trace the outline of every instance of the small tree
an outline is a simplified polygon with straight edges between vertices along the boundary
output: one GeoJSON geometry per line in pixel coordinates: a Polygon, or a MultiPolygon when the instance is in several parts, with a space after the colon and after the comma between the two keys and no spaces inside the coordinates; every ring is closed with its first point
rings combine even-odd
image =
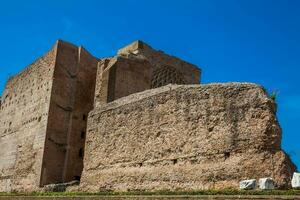
{"type": "Polygon", "coordinates": [[[276,101],[277,97],[279,93],[279,91],[275,90],[273,91],[272,92],[269,97],[271,99],[274,101],[276,101]]]}

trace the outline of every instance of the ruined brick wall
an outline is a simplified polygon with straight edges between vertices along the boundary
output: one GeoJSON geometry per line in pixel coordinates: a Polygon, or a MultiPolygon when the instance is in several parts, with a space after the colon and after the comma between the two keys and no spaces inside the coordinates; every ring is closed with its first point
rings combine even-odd
{"type": "Polygon", "coordinates": [[[150,89],[152,69],[151,64],[147,60],[143,59],[132,58],[124,57],[119,57],[111,72],[111,80],[114,81],[114,87],[109,92],[109,96],[108,103],[114,100],[128,95],[150,89]]]}
{"type": "Polygon", "coordinates": [[[79,50],[79,57],[78,70],[76,76],[76,91],[74,95],[74,101],[72,114],[71,129],[68,136],[68,146],[66,158],[65,163],[63,181],[66,182],[73,180],[80,180],[81,175],[83,167],[83,162],[85,143],[86,132],[87,122],[88,113],[92,110],[94,101],[95,87],[96,75],[98,60],[86,51],[84,48],[80,47],[79,50]]]}
{"type": "Polygon", "coordinates": [[[151,77],[153,68],[149,62],[145,59],[134,56],[120,56],[108,59],[103,59],[99,64],[97,75],[96,88],[95,93],[95,106],[98,106],[122,97],[135,93],[150,89],[151,85],[151,77]]]}
{"type": "Polygon", "coordinates": [[[92,56],[83,48],[64,42],[59,42],[58,47],[54,77],[54,81],[52,92],[46,138],[41,181],[41,185],[63,182],[80,179],[83,164],[83,160],[86,126],[88,113],[93,107],[94,94],[96,74],[98,60],[92,56]]]}
{"type": "Polygon", "coordinates": [[[116,190],[150,190],[203,189],[237,187],[240,180],[250,178],[273,177],[279,187],[287,187],[295,167],[281,149],[281,131],[275,115],[275,104],[261,87],[253,84],[236,84],[222,84],[183,86],[167,86],[128,96],[94,109],[89,116],[83,175],[79,189],[83,191],[116,190]]]}
{"type": "Polygon", "coordinates": [[[116,59],[111,58],[107,58],[99,61],[97,69],[96,82],[95,87],[95,91],[94,106],[98,106],[100,104],[104,104],[108,102],[108,90],[110,69],[113,63],[114,64],[116,60],[116,59]]]}
{"type": "Polygon", "coordinates": [[[157,87],[165,85],[170,83],[173,84],[199,84],[200,82],[201,70],[196,66],[180,59],[176,57],[167,54],[162,51],[153,49],[153,48],[141,41],[136,41],[131,44],[123,48],[118,51],[118,55],[127,55],[129,54],[138,55],[148,60],[152,65],[154,70],[154,74],[152,76],[152,82],[157,81],[161,83],[157,87]],[[172,73],[170,74],[170,71],[176,71],[176,73],[172,73]],[[168,71],[169,73],[163,73],[168,71]],[[161,77],[159,74],[161,71],[161,77]]]}
{"type": "Polygon", "coordinates": [[[42,161],[47,123],[51,89],[53,81],[52,77],[55,63],[56,44],[50,52],[32,64],[19,74],[11,78],[7,83],[4,91],[2,95],[2,100],[0,112],[0,191],[25,190],[31,191],[35,189],[39,186],[39,182],[42,164],[42,161]]]}
{"type": "Polygon", "coordinates": [[[58,183],[81,179],[80,190],[89,192],[103,190],[127,190],[200,189],[236,187],[241,179],[256,178],[269,176],[274,178],[279,187],[287,187],[295,167],[281,149],[281,131],[275,115],[275,104],[261,87],[253,84],[237,84],[185,85],[199,83],[201,71],[193,65],[154,49],[142,42],[138,41],[120,50],[117,56],[100,60],[96,59],[83,48],[59,40],[53,49],[22,72],[9,80],[0,101],[0,191],[35,191],[46,184],[58,183]],[[169,83],[186,84],[181,86],[173,85],[163,86],[169,83]]]}
{"type": "Polygon", "coordinates": [[[148,89],[163,86],[171,83],[174,84],[199,84],[200,80],[201,70],[196,66],[181,60],[175,57],[166,54],[161,51],[157,51],[141,41],[137,41],[119,50],[117,55],[115,57],[102,59],[98,67],[95,96],[95,106],[98,106],[125,96],[148,89]]]}
{"type": "Polygon", "coordinates": [[[88,112],[93,108],[96,73],[98,60],[88,53],[83,47],[79,47],[62,41],[58,41],[51,51],[31,65],[18,75],[10,79],[6,86],[1,103],[0,118],[0,191],[36,191],[41,186],[52,183],[65,182],[72,180],[80,179],[83,166],[83,159],[87,118],[88,112]]]}
{"type": "Polygon", "coordinates": [[[67,142],[68,131],[70,126],[71,114],[73,108],[74,94],[76,81],[75,77],[76,75],[78,56],[78,48],[72,45],[59,42],[58,47],[54,77],[55,82],[53,84],[52,93],[49,111],[49,116],[47,128],[47,133],[45,143],[45,148],[43,160],[43,164],[41,181],[41,185],[59,182],[62,180],[64,164],[67,148],[67,142]]]}

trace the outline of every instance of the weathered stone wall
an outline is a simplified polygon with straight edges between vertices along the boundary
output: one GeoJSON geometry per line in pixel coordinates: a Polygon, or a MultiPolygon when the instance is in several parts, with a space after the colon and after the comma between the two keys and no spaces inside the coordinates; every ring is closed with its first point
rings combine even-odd
{"type": "Polygon", "coordinates": [[[114,190],[124,190],[199,189],[237,187],[240,180],[250,178],[273,177],[279,188],[288,186],[295,167],[281,149],[281,131],[275,115],[275,104],[261,87],[253,84],[231,84],[195,85],[185,86],[167,86],[128,96],[120,99],[101,107],[95,108],[89,115],[84,169],[79,190],[85,191],[114,190]]]}
{"type": "Polygon", "coordinates": [[[49,112],[49,116],[43,161],[41,185],[53,183],[67,182],[76,179],[80,179],[81,173],[83,166],[83,159],[87,118],[88,113],[93,107],[94,94],[97,66],[98,60],[92,56],[84,49],[68,43],[59,41],[54,76],[54,81],[49,112]]]}
{"type": "Polygon", "coordinates": [[[88,112],[93,108],[96,74],[98,59],[90,55],[83,47],[79,47],[59,40],[51,51],[31,65],[18,75],[10,79],[6,86],[1,103],[0,118],[0,191],[36,191],[41,186],[51,183],[66,182],[80,178],[83,166],[83,159],[87,119],[88,112]]]}
{"type": "Polygon", "coordinates": [[[147,89],[159,87],[170,83],[175,84],[196,84],[200,83],[200,78],[201,70],[196,66],[181,60],[177,58],[166,54],[161,51],[157,51],[141,41],[137,41],[119,50],[117,55],[115,57],[102,59],[99,63],[96,85],[95,104],[96,107],[100,105],[137,92],[143,91],[147,89]]]}
{"type": "Polygon", "coordinates": [[[108,101],[109,78],[110,70],[111,66],[115,63],[116,59],[111,58],[107,58],[99,61],[97,69],[96,81],[95,88],[95,93],[94,106],[95,106],[107,103],[108,101]]]}
{"type": "Polygon", "coordinates": [[[135,93],[150,89],[151,85],[151,78],[153,67],[146,59],[135,56],[118,56],[113,58],[107,59],[103,59],[99,64],[97,75],[96,88],[95,93],[95,106],[98,106],[102,104],[105,104],[119,98],[135,93]]]}
{"type": "Polygon", "coordinates": [[[39,186],[39,182],[42,164],[42,160],[47,123],[51,89],[52,86],[56,52],[56,44],[51,51],[41,58],[36,61],[19,74],[11,78],[7,83],[3,94],[0,113],[0,191],[24,190],[33,191],[39,186]]]}
{"type": "Polygon", "coordinates": [[[68,182],[72,180],[80,180],[81,175],[83,168],[83,161],[84,153],[87,122],[88,113],[93,109],[96,75],[98,60],[87,52],[86,50],[81,47],[79,49],[79,55],[78,70],[76,76],[76,90],[74,94],[74,101],[72,114],[71,127],[70,131],[68,133],[68,141],[67,154],[65,162],[64,173],[64,177],[63,181],[68,182]]]}
{"type": "Polygon", "coordinates": [[[115,68],[112,75],[115,78],[114,85],[115,88],[109,91],[109,95],[111,93],[109,101],[110,102],[116,99],[135,93],[150,89],[152,69],[151,64],[147,60],[127,57],[119,57],[116,63],[114,66],[115,68]]]}
{"type": "Polygon", "coordinates": [[[62,181],[63,177],[64,164],[66,156],[68,135],[68,131],[70,126],[71,114],[73,108],[74,94],[76,83],[75,75],[76,76],[78,56],[78,48],[70,44],[59,42],[58,47],[55,70],[53,76],[54,80],[50,105],[48,122],[47,127],[47,134],[45,142],[45,148],[43,160],[42,174],[41,181],[41,185],[60,182],[62,181]]]}
{"type": "Polygon", "coordinates": [[[117,56],[100,60],[92,56],[83,48],[59,40],[50,51],[19,74],[8,81],[0,102],[0,191],[37,191],[41,185],[80,180],[84,162],[84,170],[79,189],[85,191],[118,190],[202,189],[215,188],[236,187],[241,179],[273,177],[279,187],[287,187],[295,167],[281,149],[281,131],[275,115],[276,106],[261,87],[253,84],[247,84],[177,85],[171,85],[160,87],[169,83],[186,84],[198,84],[201,71],[193,65],[153,49],[144,43],[138,41],[120,50],[117,56]]]}
{"type": "MultiPolygon", "coordinates": [[[[184,82],[165,82],[164,85],[171,83],[176,84],[174,83],[181,84],[199,84],[200,82],[201,70],[196,66],[180,59],[178,58],[167,54],[162,51],[153,49],[153,48],[141,41],[136,41],[131,44],[123,48],[118,51],[118,55],[126,55],[130,54],[137,55],[146,59],[152,64],[154,71],[163,71],[165,67],[174,68],[180,74],[182,74],[182,77],[184,82]]],[[[165,78],[167,77],[162,77],[165,78]]]]}

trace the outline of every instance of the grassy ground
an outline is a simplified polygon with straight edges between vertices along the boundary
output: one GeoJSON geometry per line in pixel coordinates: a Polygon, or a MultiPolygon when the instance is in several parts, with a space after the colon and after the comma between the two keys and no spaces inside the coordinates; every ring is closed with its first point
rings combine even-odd
{"type": "Polygon", "coordinates": [[[0,196],[158,196],[165,195],[169,196],[184,195],[192,196],[201,195],[277,195],[281,196],[280,195],[288,196],[293,195],[293,196],[298,195],[300,196],[300,190],[263,190],[265,191],[259,190],[209,190],[201,191],[157,191],[153,192],[139,191],[117,192],[104,192],[92,193],[70,192],[56,192],[34,193],[0,193],[0,196]]]}

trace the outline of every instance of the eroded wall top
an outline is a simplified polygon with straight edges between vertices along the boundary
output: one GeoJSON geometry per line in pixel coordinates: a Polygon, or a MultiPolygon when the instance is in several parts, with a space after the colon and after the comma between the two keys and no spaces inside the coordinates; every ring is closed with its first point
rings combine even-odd
{"type": "MultiPolygon", "coordinates": [[[[183,77],[182,78],[185,84],[196,84],[200,83],[201,69],[195,65],[192,64],[182,60],[178,58],[167,54],[162,51],[153,49],[152,47],[145,43],[139,40],[138,40],[122,48],[118,51],[118,55],[126,55],[131,54],[144,56],[153,66],[154,68],[154,74],[157,69],[157,71],[161,71],[166,67],[170,68],[174,68],[178,71],[179,75],[181,73],[183,77]]],[[[163,85],[159,85],[157,86],[161,86],[163,85]]],[[[169,71],[171,70],[166,70],[169,71]]]]}
{"type": "Polygon", "coordinates": [[[141,41],[136,41],[131,44],[119,50],[116,56],[109,58],[102,59],[99,63],[97,75],[95,101],[95,106],[96,106],[110,102],[124,96],[152,88],[157,88],[169,84],[199,84],[200,80],[201,70],[196,66],[173,56],[168,55],[161,51],[155,50],[145,43],[141,41]]]}

